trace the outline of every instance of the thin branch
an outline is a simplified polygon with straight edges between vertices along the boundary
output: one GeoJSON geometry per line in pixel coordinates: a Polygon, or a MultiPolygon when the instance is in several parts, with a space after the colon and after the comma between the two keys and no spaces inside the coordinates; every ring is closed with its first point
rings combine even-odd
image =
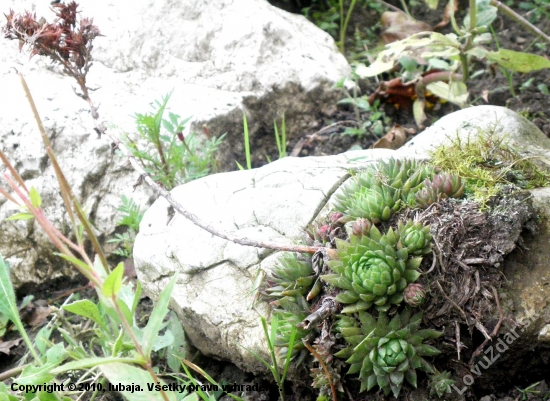
{"type": "Polygon", "coordinates": [[[321,365],[324,372],[330,385],[332,396],[333,401],[337,401],[338,400],[335,387],[331,376],[326,365],[322,359],[321,357],[309,343],[304,339],[303,338],[303,343],[306,348],[311,352],[321,365]]]}
{"type": "Polygon", "coordinates": [[[499,1],[497,0],[490,0],[490,4],[495,7],[504,14],[515,21],[536,36],[540,37],[540,38],[549,43],[550,43],[550,36],[547,35],[527,20],[518,14],[513,10],[499,1]]]}

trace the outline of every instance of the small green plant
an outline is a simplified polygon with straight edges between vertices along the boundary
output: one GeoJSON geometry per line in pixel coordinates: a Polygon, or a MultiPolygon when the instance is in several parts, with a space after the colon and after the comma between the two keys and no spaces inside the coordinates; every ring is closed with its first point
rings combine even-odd
{"type": "Polygon", "coordinates": [[[287,156],[286,147],[286,129],[285,116],[283,112],[281,124],[280,133],[275,120],[274,121],[274,133],[276,141],[279,157],[281,159],[287,156]]]}
{"type": "MultiPolygon", "coordinates": [[[[247,119],[245,114],[243,112],[243,124],[244,142],[245,152],[246,166],[249,171],[252,168],[251,163],[250,140],[249,135],[249,131],[247,119]]],[[[236,161],[237,166],[240,170],[244,170],[244,168],[241,164],[236,161]]]]}
{"type": "Polygon", "coordinates": [[[121,204],[118,209],[122,216],[116,226],[126,227],[126,231],[115,234],[115,238],[107,241],[109,243],[119,244],[119,248],[114,251],[114,254],[127,258],[131,257],[132,253],[133,245],[136,236],[139,230],[139,225],[143,217],[143,212],[135,202],[130,197],[130,199],[123,195],[121,198],[121,204]]]}
{"type": "Polygon", "coordinates": [[[526,11],[525,17],[532,23],[536,23],[541,20],[546,20],[550,19],[550,5],[547,1],[543,0],[531,0],[527,1],[523,1],[519,3],[518,7],[522,10],[526,11]]]}
{"type": "Polygon", "coordinates": [[[168,112],[168,119],[163,118],[166,107],[172,93],[170,93],[160,101],[156,101],[152,104],[153,112],[144,114],[137,113],[135,116],[139,139],[144,143],[141,147],[139,141],[132,140],[127,134],[125,144],[132,153],[141,163],[145,171],[149,173],[154,180],[164,185],[167,189],[171,189],[178,185],[197,179],[216,172],[217,166],[214,155],[223,141],[225,134],[217,138],[212,138],[201,141],[194,132],[185,137],[183,131],[189,119],[181,120],[179,115],[168,112]]]}
{"type": "MultiPolygon", "coordinates": [[[[41,197],[34,187],[29,188],[1,150],[0,159],[6,167],[5,181],[16,196],[0,187],[0,194],[20,208],[20,212],[12,216],[10,220],[26,220],[33,217],[59,251],[56,255],[69,262],[90,281],[97,294],[97,302],[85,299],[66,304],[56,311],[57,319],[62,323],[45,326],[32,342],[24,329],[15,301],[15,294],[10,278],[8,265],[0,255],[0,310],[12,321],[24,340],[33,359],[20,369],[11,371],[13,375],[20,375],[14,380],[19,386],[15,392],[5,386],[0,386],[0,398],[14,401],[32,398],[41,401],[61,400],[70,401],[69,392],[74,389],[93,391],[92,400],[107,389],[107,382],[117,385],[117,389],[127,400],[133,400],[136,391],[149,400],[176,401],[176,393],[168,388],[155,370],[152,361],[153,353],[169,346],[174,342],[174,337],[164,320],[168,312],[168,304],[178,275],[171,278],[160,295],[146,325],[142,327],[138,326],[136,312],[141,293],[139,282],[136,287],[124,281],[124,265],[121,263],[111,270],[91,224],[68,183],[55,157],[26,83],[22,80],[58,181],[67,214],[72,225],[74,241],[53,226],[44,213],[41,197]],[[59,384],[63,381],[64,389],[52,391],[45,384],[59,384]],[[58,331],[62,340],[54,343],[50,338],[54,329],[58,331]],[[93,250],[97,256],[94,261],[90,258],[87,243],[91,243],[93,250]],[[68,313],[81,317],[80,323],[74,323],[68,313]],[[78,376],[66,379],[67,372],[80,372],[78,376]],[[21,386],[36,386],[23,392],[21,386]]],[[[124,213],[123,224],[133,229],[138,228],[141,211],[127,198],[122,207],[124,213]]],[[[213,401],[211,396],[198,392],[203,400],[213,401]]],[[[185,400],[195,400],[196,394],[187,394],[185,400]]]]}
{"type": "Polygon", "coordinates": [[[521,396],[521,400],[524,401],[529,399],[529,394],[540,394],[540,391],[534,389],[540,384],[540,382],[536,382],[536,383],[530,385],[524,389],[521,389],[517,387],[515,388],[520,392],[521,396]]]}
{"type": "Polygon", "coordinates": [[[357,83],[353,86],[352,93],[345,87],[345,80],[341,80],[334,86],[343,92],[346,96],[337,103],[341,105],[348,105],[352,106],[355,114],[356,122],[356,126],[346,128],[343,134],[355,136],[361,138],[368,133],[372,133],[374,137],[381,137],[384,133],[384,125],[389,125],[390,120],[379,107],[380,105],[380,100],[376,99],[371,106],[367,95],[359,96],[357,83]]]}
{"type": "Polygon", "coordinates": [[[285,401],[284,385],[292,357],[292,350],[294,346],[296,331],[295,327],[292,328],[289,338],[288,349],[283,361],[282,374],[281,374],[279,366],[278,359],[275,348],[277,339],[277,333],[279,329],[279,321],[277,316],[273,316],[271,323],[271,328],[269,331],[266,319],[261,316],[261,321],[269,351],[270,352],[271,362],[269,362],[256,353],[241,345],[246,350],[250,353],[260,362],[269,369],[278,387],[279,395],[281,401],[285,401]]]}
{"type": "MultiPolygon", "coordinates": [[[[424,111],[426,103],[425,96],[426,90],[443,99],[464,107],[468,97],[468,90],[466,83],[470,78],[470,67],[473,59],[484,59],[505,69],[525,73],[550,67],[550,61],[542,56],[503,49],[490,51],[482,45],[492,41],[492,35],[488,32],[491,24],[497,16],[497,7],[493,0],[470,0],[469,12],[463,20],[463,26],[459,27],[453,14],[450,16],[455,32],[444,35],[437,32],[422,32],[405,39],[388,44],[384,50],[380,52],[371,66],[359,65],[354,72],[361,78],[373,77],[394,69],[404,58],[411,59],[417,58],[425,61],[426,68],[417,63],[415,72],[409,68],[407,72],[414,77],[417,97],[413,105],[413,111],[417,125],[421,126],[426,117],[424,111]],[[437,71],[428,74],[424,72],[437,68],[437,71]]],[[[498,3],[499,8],[529,29],[534,27],[509,9],[498,3]]]]}
{"type": "Polygon", "coordinates": [[[422,357],[437,355],[441,352],[432,346],[423,343],[424,341],[440,337],[444,333],[429,329],[419,330],[422,319],[422,312],[412,315],[410,309],[406,308],[390,320],[388,316],[382,313],[376,318],[366,312],[360,312],[357,319],[350,316],[344,316],[339,319],[337,329],[345,339],[349,346],[335,355],[341,358],[347,358],[346,362],[351,365],[347,374],[360,373],[361,391],[369,390],[377,386],[387,395],[391,392],[398,398],[404,379],[413,386],[417,386],[417,369],[430,373],[434,372],[433,366],[422,357]]]}
{"type": "Polygon", "coordinates": [[[430,395],[436,394],[440,398],[447,394],[451,394],[452,388],[453,383],[454,385],[454,380],[450,378],[451,374],[450,372],[435,372],[430,378],[430,384],[429,382],[430,390],[430,395]]]}
{"type": "MultiPolygon", "coordinates": [[[[286,147],[286,123],[284,113],[283,114],[280,129],[277,125],[276,120],[274,120],[274,132],[279,158],[279,159],[283,158],[287,156],[286,147]]],[[[250,170],[252,168],[251,161],[250,139],[249,130],[247,119],[245,114],[243,112],[243,128],[245,155],[246,165],[246,169],[250,170]]],[[[237,167],[241,170],[245,169],[240,163],[236,161],[237,167]]],[[[267,160],[271,162],[270,156],[267,156],[267,160]]]]}
{"type": "MultiPolygon", "coordinates": [[[[346,35],[352,15],[357,5],[357,0],[328,0],[324,1],[313,1],[311,6],[303,9],[304,15],[311,20],[321,29],[328,33],[337,40],[337,45],[341,53],[344,54],[346,50],[345,45],[346,35]],[[346,11],[346,5],[348,6],[346,11]]],[[[367,6],[379,10],[381,5],[371,2],[363,2],[362,6],[367,6]]]]}

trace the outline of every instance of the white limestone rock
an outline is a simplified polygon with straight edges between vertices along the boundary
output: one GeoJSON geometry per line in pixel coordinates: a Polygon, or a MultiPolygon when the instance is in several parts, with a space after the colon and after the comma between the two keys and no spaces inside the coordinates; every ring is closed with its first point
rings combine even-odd
{"type": "MultiPolygon", "coordinates": [[[[246,100],[255,104],[255,112],[250,112],[249,121],[254,122],[254,116],[282,111],[291,103],[300,113],[287,113],[287,127],[295,124],[296,132],[323,108],[334,103],[334,95],[329,88],[333,83],[349,73],[351,69],[328,35],[302,17],[278,10],[262,0],[204,2],[200,0],[173,1],[133,0],[100,2],[81,0],[79,9],[83,16],[92,18],[104,36],[95,40],[93,53],[95,61],[88,75],[88,86],[97,90],[90,93],[99,107],[100,119],[115,134],[135,131],[134,114],[150,112],[149,103],[174,90],[168,109],[184,118],[193,116],[185,131],[198,130],[205,123],[213,136],[229,132],[220,156],[223,162],[234,167],[235,154],[242,156],[242,109],[246,100]]],[[[58,158],[74,191],[88,210],[98,231],[109,238],[115,229],[120,196],[125,194],[145,206],[151,194],[146,191],[131,191],[137,177],[123,159],[113,156],[107,138],[98,140],[87,103],[73,94],[74,80],[62,75],[60,68],[37,56],[30,60],[27,54],[19,52],[17,41],[9,41],[1,37],[0,44],[0,145],[25,179],[42,194],[48,215],[66,232],[69,224],[64,216],[53,172],[19,81],[18,70],[24,74],[58,158]]],[[[43,280],[75,275],[74,269],[64,267],[59,258],[51,255],[52,247],[33,221],[6,222],[15,209],[0,198],[0,252],[10,261],[15,286],[33,285],[43,280]]],[[[7,14],[11,8],[16,12],[29,10],[53,23],[49,0],[4,0],[0,11],[7,14]]],[[[253,137],[260,127],[250,130],[253,137]]]]}

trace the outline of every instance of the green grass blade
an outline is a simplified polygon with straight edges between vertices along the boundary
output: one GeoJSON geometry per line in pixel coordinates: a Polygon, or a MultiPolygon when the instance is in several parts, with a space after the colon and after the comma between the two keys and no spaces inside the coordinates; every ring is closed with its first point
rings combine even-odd
{"type": "Polygon", "coordinates": [[[249,132],[248,125],[246,117],[246,116],[243,112],[243,117],[244,139],[245,153],[247,169],[250,170],[251,168],[251,158],[250,149],[249,132]]]}
{"type": "Polygon", "coordinates": [[[23,338],[28,348],[38,364],[42,365],[40,358],[37,353],[24,328],[18,312],[14,290],[10,278],[9,266],[0,255],[0,308],[3,314],[7,316],[12,321],[23,338]]]}

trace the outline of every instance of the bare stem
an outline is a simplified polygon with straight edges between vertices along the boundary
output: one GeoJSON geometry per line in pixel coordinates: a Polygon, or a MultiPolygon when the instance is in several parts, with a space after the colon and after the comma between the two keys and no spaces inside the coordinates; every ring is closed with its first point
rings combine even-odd
{"type": "Polygon", "coordinates": [[[490,0],[490,4],[496,8],[507,16],[515,21],[533,34],[539,37],[548,43],[550,43],[550,36],[547,35],[513,10],[499,1],[497,0],[490,0]]]}

